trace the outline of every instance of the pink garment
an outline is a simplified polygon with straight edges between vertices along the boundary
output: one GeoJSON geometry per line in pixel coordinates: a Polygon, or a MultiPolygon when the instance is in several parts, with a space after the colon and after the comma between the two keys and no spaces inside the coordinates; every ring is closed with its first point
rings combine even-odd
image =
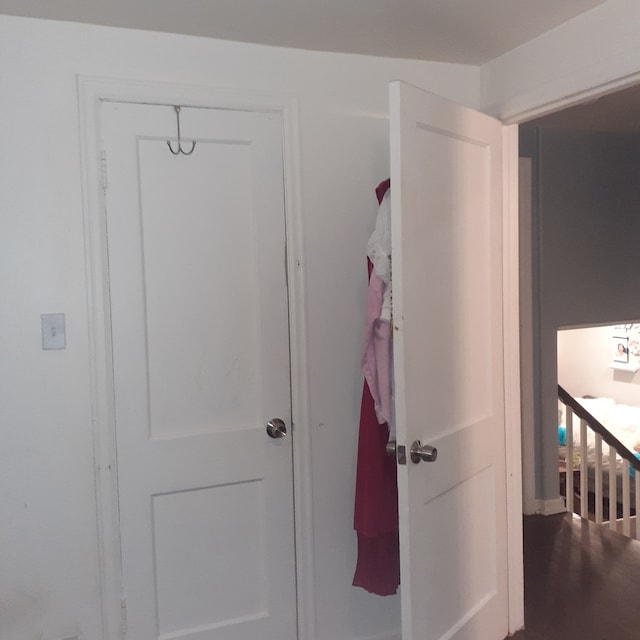
{"type": "Polygon", "coordinates": [[[361,365],[363,373],[373,399],[376,416],[379,424],[391,423],[391,395],[390,372],[391,326],[389,322],[380,319],[384,293],[384,283],[372,269],[370,276],[368,294],[363,355],[361,365]]]}

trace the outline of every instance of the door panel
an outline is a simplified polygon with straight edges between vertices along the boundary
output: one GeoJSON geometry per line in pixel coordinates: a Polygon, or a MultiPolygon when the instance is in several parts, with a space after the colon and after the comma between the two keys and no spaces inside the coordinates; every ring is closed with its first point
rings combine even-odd
{"type": "Polygon", "coordinates": [[[211,625],[214,621],[218,625],[227,625],[241,619],[256,619],[266,615],[267,605],[264,596],[267,590],[263,559],[268,550],[260,521],[255,517],[265,509],[261,480],[195,489],[158,495],[152,497],[154,557],[158,588],[157,603],[161,634],[211,625]],[[225,589],[219,590],[217,584],[221,575],[225,575],[225,589]],[[242,512],[238,513],[237,504],[243,504],[242,512]],[[199,549],[201,553],[193,554],[192,549],[199,549]],[[211,599],[210,593],[216,593],[215,599],[211,599]]]}
{"type": "Polygon", "coordinates": [[[152,436],[157,437],[184,432],[224,429],[259,423],[260,362],[259,335],[260,303],[258,288],[254,212],[251,190],[244,187],[251,184],[251,145],[225,142],[197,144],[198,154],[185,158],[173,158],[163,140],[140,140],[139,147],[142,244],[150,403],[152,436]],[[217,181],[203,190],[202,183],[208,173],[217,181]],[[167,189],[153,188],[153,184],[176,185],[167,189]],[[195,166],[206,167],[206,173],[194,170],[195,166]]]}
{"type": "Polygon", "coordinates": [[[506,499],[502,338],[501,225],[501,124],[496,120],[401,83],[391,84],[391,147],[395,394],[398,444],[410,448],[414,440],[437,448],[437,460],[398,466],[401,546],[403,640],[446,639],[502,640],[507,634],[506,499]]]}
{"type": "Polygon", "coordinates": [[[281,123],[278,114],[182,108],[180,116],[183,139],[198,141],[192,156],[172,156],[165,142],[176,134],[173,107],[104,102],[101,119],[109,176],[106,200],[122,569],[129,636],[138,640],[164,639],[215,640],[295,638],[296,626],[290,383],[281,123]],[[267,421],[281,417],[290,432],[282,439],[269,438],[265,430],[267,421]]]}

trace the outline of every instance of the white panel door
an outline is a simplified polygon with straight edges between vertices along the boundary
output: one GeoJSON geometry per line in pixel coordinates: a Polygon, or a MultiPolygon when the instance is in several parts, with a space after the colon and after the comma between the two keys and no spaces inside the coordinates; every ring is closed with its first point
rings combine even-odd
{"type": "Polygon", "coordinates": [[[192,155],[171,155],[166,139],[176,145],[176,114],[171,106],[107,103],[101,105],[102,137],[108,165],[106,200],[118,484],[123,582],[129,637],[135,640],[277,640],[296,637],[296,624],[290,382],[281,121],[279,114],[183,107],[180,116],[185,149],[198,142],[192,155]],[[265,426],[271,418],[282,418],[289,433],[283,438],[268,437],[265,426]]]}
{"type": "Polygon", "coordinates": [[[502,640],[508,632],[506,498],[502,326],[501,123],[487,116],[401,83],[391,84],[391,148],[395,394],[398,445],[406,447],[407,463],[398,465],[401,552],[403,640],[502,640]],[[436,461],[411,462],[410,449],[415,441],[437,448],[436,461]]]}

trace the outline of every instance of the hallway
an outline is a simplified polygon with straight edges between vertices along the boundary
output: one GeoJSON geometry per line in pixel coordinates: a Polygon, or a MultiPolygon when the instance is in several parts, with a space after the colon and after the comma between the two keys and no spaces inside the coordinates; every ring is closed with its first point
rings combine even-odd
{"type": "Polygon", "coordinates": [[[573,517],[569,513],[553,516],[524,516],[525,630],[514,635],[512,640],[637,640],[640,636],[640,542],[628,539],[605,528],[573,517]]]}

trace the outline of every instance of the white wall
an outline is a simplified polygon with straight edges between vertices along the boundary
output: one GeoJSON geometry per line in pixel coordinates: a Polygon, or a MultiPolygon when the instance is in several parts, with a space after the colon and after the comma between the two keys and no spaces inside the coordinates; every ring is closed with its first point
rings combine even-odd
{"type": "Polygon", "coordinates": [[[0,633],[1,640],[38,640],[82,631],[84,640],[100,639],[100,621],[87,316],[76,74],[235,88],[292,95],[300,98],[303,194],[308,298],[311,431],[312,435],[318,640],[345,640],[398,631],[399,598],[378,598],[350,586],[356,553],[352,526],[357,427],[362,379],[359,368],[366,285],[365,249],[376,211],[374,186],[388,175],[387,83],[400,78],[473,107],[479,103],[479,69],[464,66],[294,51],[188,37],[4,17],[0,17],[0,137],[3,147],[0,175],[0,325],[4,329],[0,349],[0,633]],[[41,351],[39,320],[43,312],[66,312],[68,347],[65,351],[41,351]]]}
{"type": "Polygon", "coordinates": [[[482,66],[482,110],[509,121],[515,117],[520,121],[530,113],[537,114],[549,104],[555,109],[586,99],[581,93],[609,91],[640,81],[640,43],[637,36],[637,28],[640,21],[640,3],[636,0],[610,0],[551,30],[482,66]]]}
{"type": "Polygon", "coordinates": [[[562,330],[558,331],[558,381],[574,398],[587,395],[611,398],[619,403],[640,407],[640,372],[631,372],[613,369],[609,366],[612,361],[612,337],[620,333],[613,330],[615,325],[562,330]]]}

